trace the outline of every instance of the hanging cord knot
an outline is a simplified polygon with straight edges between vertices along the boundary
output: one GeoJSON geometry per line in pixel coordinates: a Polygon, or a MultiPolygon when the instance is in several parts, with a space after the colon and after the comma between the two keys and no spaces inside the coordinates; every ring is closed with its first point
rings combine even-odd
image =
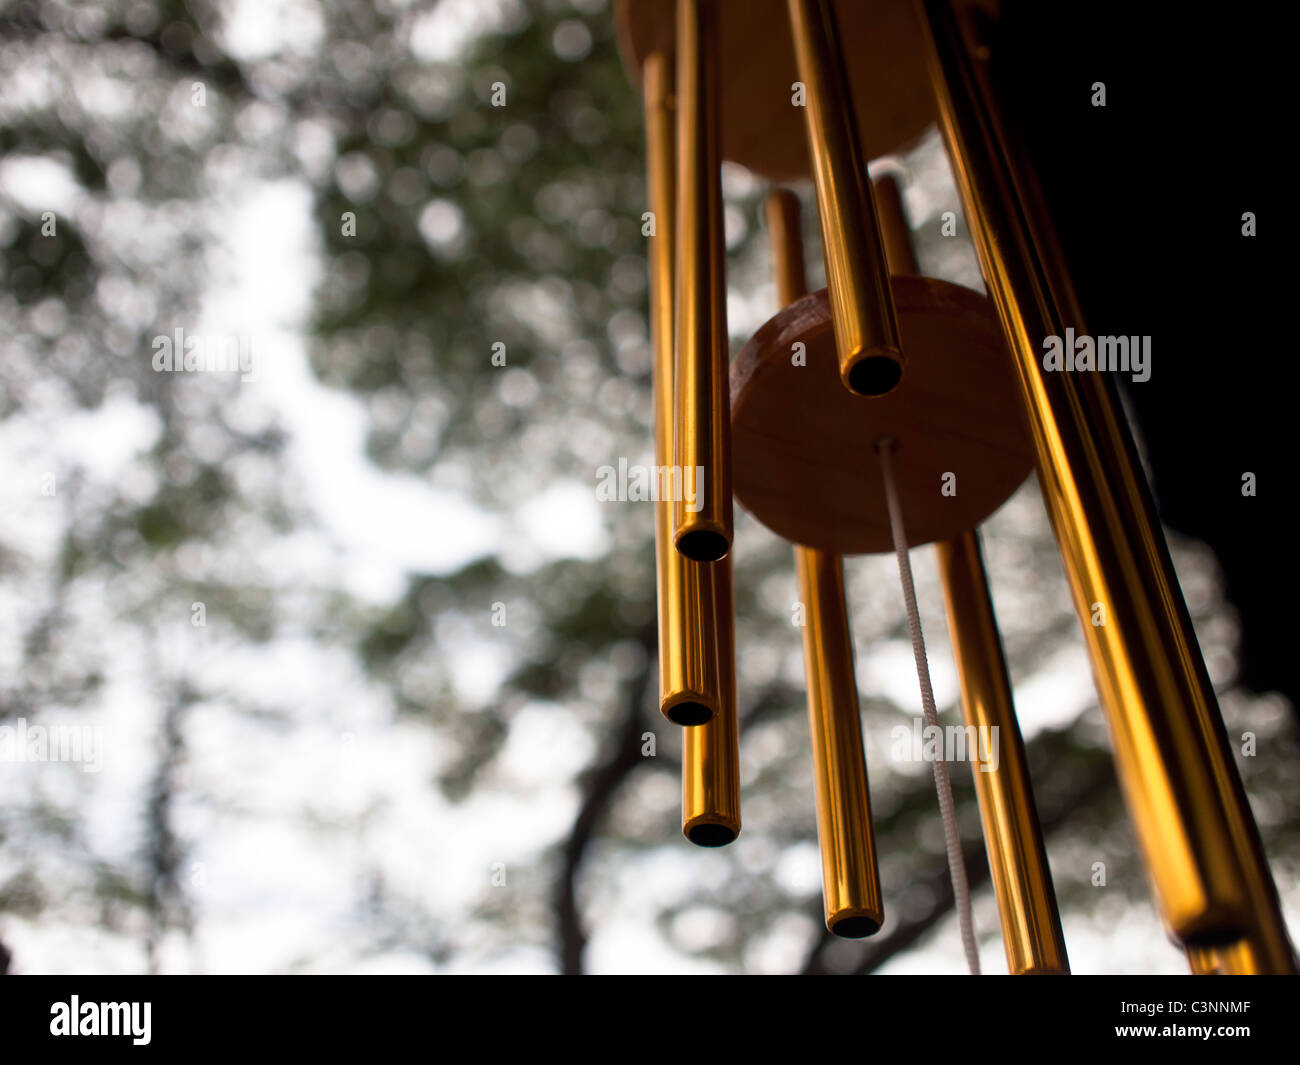
{"type": "MultiPolygon", "coordinates": [[[[877,442],[876,449],[880,456],[891,530],[907,615],[907,621],[921,693],[925,725],[941,735],[932,688],[901,508],[893,473],[891,455],[897,448],[897,441],[887,437],[877,442]]],[[[974,935],[969,887],[956,817],[951,783],[941,745],[932,763],[933,773],[944,831],[946,853],[962,941],[969,970],[972,975],[980,974],[978,951],[974,935]]]]}

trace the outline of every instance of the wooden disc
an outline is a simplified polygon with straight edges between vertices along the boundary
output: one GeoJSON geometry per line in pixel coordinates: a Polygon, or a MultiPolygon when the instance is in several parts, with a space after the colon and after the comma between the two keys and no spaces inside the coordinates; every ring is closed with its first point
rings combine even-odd
{"type": "Polygon", "coordinates": [[[905,362],[900,384],[881,398],[853,395],[841,382],[826,289],[798,299],[762,326],[731,363],[733,486],[737,500],[764,525],[792,542],[843,554],[877,553],[893,550],[877,441],[892,437],[897,443],[892,460],[910,546],[930,543],[976,527],[1010,496],[1032,469],[1032,447],[1010,356],[991,302],[972,290],[935,279],[904,275],[891,278],[905,362]],[[805,345],[806,366],[792,364],[796,342],[805,345]]]}
{"type": "MultiPolygon", "coordinates": [[[[786,0],[719,0],[720,128],[722,157],[778,182],[797,179],[811,174],[803,108],[792,105],[792,86],[798,79],[786,0]]],[[[924,64],[923,41],[911,0],[836,0],[835,7],[864,157],[867,161],[902,149],[916,139],[935,118],[932,91],[924,64]]],[[[615,11],[618,40],[624,62],[639,88],[642,64],[653,51],[675,54],[676,4],[670,0],[619,0],[615,11]]]]}

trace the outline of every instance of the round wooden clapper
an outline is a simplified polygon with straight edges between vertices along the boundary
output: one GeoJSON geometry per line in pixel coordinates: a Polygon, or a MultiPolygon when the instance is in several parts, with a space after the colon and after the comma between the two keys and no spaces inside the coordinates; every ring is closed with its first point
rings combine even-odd
{"type": "Polygon", "coordinates": [[[870,398],[852,394],[840,380],[829,303],[825,289],[798,299],[764,324],[733,360],[730,379],[734,494],[744,508],[771,530],[795,543],[841,554],[879,553],[893,550],[877,442],[894,440],[893,464],[910,547],[943,540],[978,526],[1014,492],[1032,469],[1032,448],[1002,331],[989,300],[970,289],[935,279],[897,274],[890,279],[907,367],[898,386],[884,396],[870,398]],[[803,344],[805,365],[799,365],[796,344],[803,344]]]}
{"type": "MultiPolygon", "coordinates": [[[[793,85],[799,81],[786,0],[716,0],[719,20],[720,156],[776,181],[788,181],[811,175],[804,109],[792,103],[793,85]]],[[[911,0],[836,0],[834,6],[841,47],[846,58],[860,145],[867,160],[898,151],[917,139],[936,118],[932,92],[923,60],[923,40],[911,0]]],[[[622,59],[638,85],[645,58],[654,52],[675,55],[676,5],[672,0],[619,0],[614,14],[622,59]]]]}

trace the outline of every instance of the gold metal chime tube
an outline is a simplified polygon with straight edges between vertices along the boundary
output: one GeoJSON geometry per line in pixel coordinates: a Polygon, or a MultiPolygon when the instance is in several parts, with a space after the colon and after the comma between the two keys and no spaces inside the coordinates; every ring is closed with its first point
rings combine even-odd
{"type": "Polygon", "coordinates": [[[1047,373],[1038,365],[1046,337],[1086,333],[1066,270],[1027,169],[1008,148],[981,62],[971,59],[949,0],[917,0],[943,131],[983,274],[1005,330],[1028,412],[1042,491],[1061,551],[1111,732],[1117,768],[1164,920],[1183,945],[1198,951],[1229,948],[1244,941],[1263,972],[1293,972],[1295,965],[1270,872],[1232,757],[1221,716],[1128,430],[1119,414],[1113,385],[1103,373],[1047,373]]]}
{"type": "Polygon", "coordinates": [[[1000,917],[1009,970],[1013,974],[1069,973],[1069,966],[1051,876],[1031,788],[1027,759],[1013,704],[1010,684],[976,531],[935,545],[958,670],[966,725],[975,728],[975,744],[997,744],[996,768],[973,759],[972,768],[991,875],[1000,917]]]}
{"type": "MultiPolygon", "coordinates": [[[[998,908],[1009,970],[1014,975],[1070,972],[1051,876],[1030,783],[1028,765],[977,533],[973,530],[936,545],[937,560],[961,686],[963,712],[967,726],[975,730],[974,742],[997,744],[996,767],[973,761],[972,768],[988,860],[998,908]]],[[[892,274],[920,274],[899,185],[888,174],[875,182],[876,204],[892,274]]]]}
{"type": "Polygon", "coordinates": [[[728,339],[725,314],[724,246],[720,178],[717,12],[715,0],[678,0],[676,37],[678,164],[676,236],[675,361],[676,402],[674,436],[675,462],[683,488],[674,504],[673,535],[677,550],[695,561],[716,561],[729,552],[732,536],[732,493],[730,469],[730,404],[728,374],[728,339]]]}
{"type": "Polygon", "coordinates": [[[870,809],[868,786],[840,555],[800,546],[795,549],[800,598],[807,610],[803,636],[814,769],[818,830],[823,870],[823,890],[826,926],[834,935],[858,939],[877,932],[885,920],[870,809]]]}
{"type": "MultiPolygon", "coordinates": [[[[679,725],[700,725],[718,712],[723,690],[714,633],[718,625],[712,575],[707,564],[691,561],[675,549],[671,537],[673,495],[665,489],[672,481],[661,474],[659,499],[655,503],[660,689],[660,708],[665,717],[679,725]]],[[[651,326],[654,348],[655,456],[660,471],[673,463],[674,362],[673,355],[674,201],[672,74],[670,59],[658,53],[648,57],[642,73],[647,143],[647,180],[651,210],[655,218],[655,234],[650,243],[651,326]]]]}
{"type": "Polygon", "coordinates": [[[1258,948],[1256,937],[1249,936],[1222,947],[1191,947],[1186,951],[1192,973],[1196,975],[1261,975],[1276,972],[1270,966],[1267,955],[1258,948]]]}
{"type": "MultiPolygon", "coordinates": [[[[845,938],[860,938],[877,932],[883,923],[883,905],[870,808],[869,793],[841,559],[837,554],[798,545],[794,546],[800,600],[805,609],[803,638],[819,839],[823,866],[823,895],[826,926],[832,933],[845,938]]],[[[784,307],[806,293],[798,199],[786,189],[771,192],[766,203],[780,301],[784,307]]]]}
{"type": "MultiPolygon", "coordinates": [[[[713,563],[692,561],[676,550],[671,540],[672,496],[662,493],[655,504],[661,712],[683,728],[683,781],[682,830],[687,839],[701,846],[716,846],[731,842],[740,833],[738,742],[731,565],[729,557],[713,563]]],[[[674,141],[671,61],[659,53],[649,56],[642,71],[647,140],[647,172],[650,206],[657,223],[650,247],[651,315],[654,347],[655,435],[656,464],[662,468],[672,463],[674,396],[673,324],[674,262],[674,141]]]]}
{"type": "Polygon", "coordinates": [[[877,207],[881,235],[890,274],[920,275],[920,269],[915,253],[901,188],[896,178],[891,174],[885,174],[873,182],[874,199],[877,207]]]}
{"type": "Polygon", "coordinates": [[[682,832],[689,841],[700,846],[713,847],[729,844],[737,838],[741,830],[739,772],[739,736],[735,669],[734,626],[734,602],[731,561],[729,557],[714,563],[699,564],[711,571],[716,616],[721,620],[716,630],[720,683],[718,713],[708,723],[683,729],[682,774],[682,832]]]}
{"type": "Polygon", "coordinates": [[[834,14],[829,0],[789,0],[789,12],[799,76],[806,89],[806,124],[824,248],[828,289],[842,379],[848,389],[866,396],[881,395],[892,390],[901,378],[903,361],[886,262],[857,128],[844,60],[837,37],[834,14]]]}

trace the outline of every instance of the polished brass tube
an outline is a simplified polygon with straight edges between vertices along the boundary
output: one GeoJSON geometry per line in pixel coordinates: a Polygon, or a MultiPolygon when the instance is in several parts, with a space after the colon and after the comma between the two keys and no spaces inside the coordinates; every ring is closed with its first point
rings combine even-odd
{"type": "Polygon", "coordinates": [[[901,378],[904,364],[884,252],[877,224],[865,159],[860,145],[844,59],[837,36],[835,19],[830,0],[789,0],[789,12],[799,76],[806,89],[805,113],[824,250],[829,297],[842,379],[849,389],[861,395],[881,395],[893,389],[901,378]]]}
{"type": "MultiPolygon", "coordinates": [[[[714,631],[720,623],[731,624],[731,616],[717,617],[707,565],[689,560],[674,548],[671,537],[673,499],[662,483],[655,511],[659,654],[659,706],[664,716],[678,725],[699,725],[713,717],[719,705],[722,690],[714,631]]],[[[659,52],[648,57],[643,70],[649,204],[657,222],[649,246],[651,329],[654,352],[654,423],[656,464],[661,470],[673,463],[674,366],[673,361],[674,193],[674,128],[671,60],[659,52]]]]}
{"type": "Polygon", "coordinates": [[[676,230],[675,366],[676,398],[674,430],[675,464],[684,487],[674,505],[673,536],[677,550],[694,561],[716,561],[728,552],[732,537],[732,514],[728,340],[725,314],[724,245],[720,177],[716,0],[677,0],[677,123],[678,165],[676,230]]]}
{"type": "Polygon", "coordinates": [[[1051,875],[1032,791],[1026,755],[1013,703],[1011,688],[977,534],[972,531],[936,545],[938,565],[960,681],[965,722],[976,738],[966,741],[972,750],[972,768],[992,882],[996,897],[1009,969],[1012,974],[1069,973],[1069,966],[1051,875]],[[987,753],[996,757],[977,758],[987,753]]]}
{"type": "Polygon", "coordinates": [[[1269,950],[1261,947],[1251,936],[1233,943],[1217,947],[1193,947],[1186,950],[1191,971],[1195,975],[1259,975],[1273,972],[1268,963],[1269,950]]]}
{"type": "Polygon", "coordinates": [[[890,274],[920,275],[920,269],[916,256],[900,185],[892,174],[884,174],[873,183],[879,222],[890,274]]]}
{"type": "MultiPolygon", "coordinates": [[[[1012,974],[1069,973],[1069,967],[1054,890],[1032,792],[1028,766],[977,534],[972,531],[936,545],[937,560],[960,680],[965,722],[974,731],[973,752],[997,751],[991,764],[974,763],[972,771],[1009,969],[1012,974]]],[[[881,229],[892,274],[919,274],[900,186],[892,175],[884,175],[874,183],[881,229]]]]}
{"type": "Polygon", "coordinates": [[[1029,171],[1009,154],[984,75],[969,53],[949,0],[918,0],[930,70],[952,166],[985,279],[1008,338],[1031,427],[1042,491],[1061,551],[1111,732],[1118,773],[1165,921],[1186,947],[1216,947],[1251,936],[1270,972],[1293,972],[1295,965],[1271,876],[1232,756],[1218,707],[1127,427],[1120,416],[1113,384],[1104,374],[1047,372],[1038,363],[1047,337],[1064,337],[1066,325],[1085,335],[1063,261],[1034,197],[1029,171]]]}
{"type": "Polygon", "coordinates": [[[806,610],[803,639],[814,769],[819,842],[822,856],[824,909],[827,928],[838,937],[859,938],[876,933],[884,922],[883,906],[873,830],[841,559],[838,555],[796,545],[795,552],[800,599],[806,610]]]}
{"type": "MultiPolygon", "coordinates": [[[[878,931],[883,921],[883,907],[869,802],[869,791],[840,556],[798,545],[794,547],[800,599],[805,611],[803,637],[819,838],[823,868],[823,891],[826,927],[835,935],[858,939],[878,931]]],[[[792,192],[779,188],[768,195],[766,209],[779,299],[784,307],[806,293],[799,201],[792,192]]]]}
{"type": "Polygon", "coordinates": [[[769,193],[765,201],[765,207],[769,233],[769,242],[772,250],[778,300],[782,308],[808,293],[802,243],[801,206],[798,197],[788,189],[778,188],[769,193]]]}
{"type": "Polygon", "coordinates": [[[739,731],[735,669],[734,628],[734,600],[731,561],[729,557],[713,563],[690,563],[708,574],[716,616],[722,621],[716,628],[716,657],[719,664],[720,688],[717,714],[707,723],[683,729],[682,774],[682,831],[687,839],[700,846],[715,847],[731,843],[741,832],[739,773],[739,731]]]}

